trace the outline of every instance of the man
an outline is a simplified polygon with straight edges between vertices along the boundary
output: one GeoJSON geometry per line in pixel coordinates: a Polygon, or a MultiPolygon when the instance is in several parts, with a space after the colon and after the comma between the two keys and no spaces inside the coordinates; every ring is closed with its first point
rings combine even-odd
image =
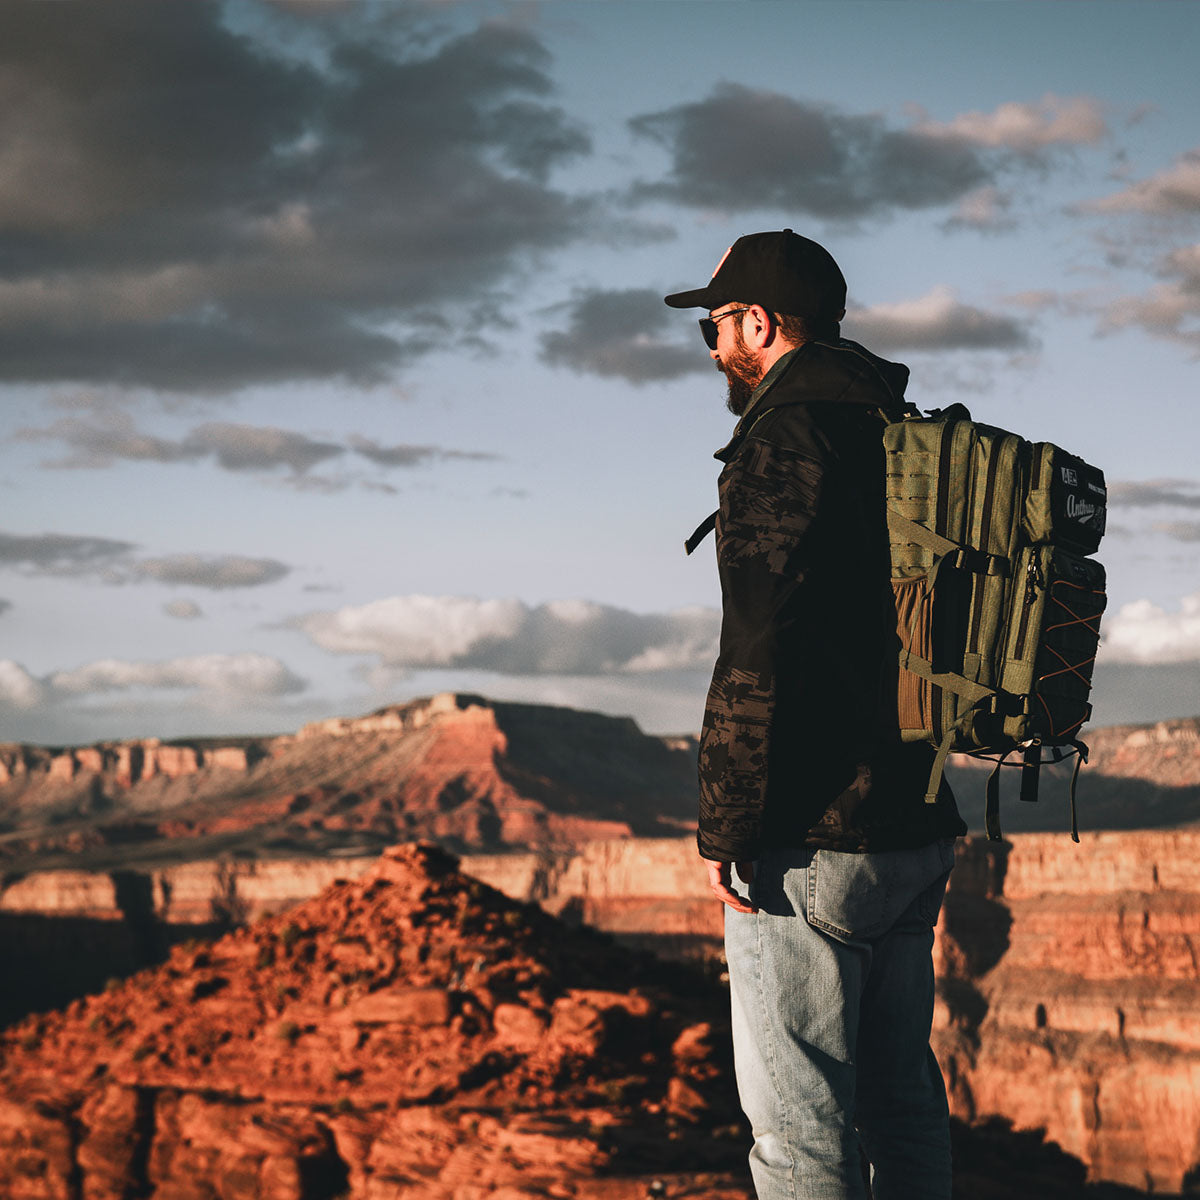
{"type": "Polygon", "coordinates": [[[953,838],[966,831],[947,787],[933,805],[924,802],[934,749],[900,742],[896,717],[896,617],[890,583],[880,412],[900,413],[908,371],[838,337],[847,287],[835,260],[816,243],[786,230],[745,236],[730,247],[707,286],[665,297],[670,306],[708,309],[700,327],[739,421],[720,458],[719,509],[689,542],[689,552],[715,522],[723,611],[720,651],[709,691],[700,746],[699,846],[715,895],[724,902],[737,1081],[755,1139],[749,1160],[759,1200],[859,1200],[866,1196],[861,1157],[870,1161],[874,1200],[950,1200],[948,1112],[942,1078],[929,1046],[934,993],[931,953],[934,927],[953,859],[953,838]]]}

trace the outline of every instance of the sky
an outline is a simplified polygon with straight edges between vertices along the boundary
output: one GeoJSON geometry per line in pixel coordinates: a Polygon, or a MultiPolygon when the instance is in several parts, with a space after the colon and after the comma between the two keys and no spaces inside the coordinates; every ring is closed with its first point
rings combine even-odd
{"type": "Polygon", "coordinates": [[[1200,6],[1165,2],[607,0],[582,3],[0,2],[0,738],[56,745],[126,737],[267,734],[448,689],[633,715],[648,732],[696,731],[716,649],[720,604],[711,544],[687,559],[682,541],[715,505],[716,450],[734,422],[691,313],[666,308],[664,293],[705,283],[728,245],[745,232],[791,227],[830,248],[850,283],[844,334],[912,368],[908,397],[925,410],[963,402],[977,419],[1060,445],[1103,469],[1110,486],[1107,610],[1094,692],[1096,726],[1200,715],[1200,414],[1200,88],[1194,71],[1200,6]]]}

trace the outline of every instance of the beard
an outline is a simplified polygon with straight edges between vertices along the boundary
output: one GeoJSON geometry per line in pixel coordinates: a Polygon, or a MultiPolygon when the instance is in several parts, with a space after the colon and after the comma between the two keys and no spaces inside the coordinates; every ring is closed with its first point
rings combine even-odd
{"type": "Polygon", "coordinates": [[[717,365],[717,370],[725,374],[727,381],[726,407],[735,416],[742,416],[748,407],[754,390],[762,380],[763,374],[756,360],[747,347],[738,328],[735,347],[717,365]]]}

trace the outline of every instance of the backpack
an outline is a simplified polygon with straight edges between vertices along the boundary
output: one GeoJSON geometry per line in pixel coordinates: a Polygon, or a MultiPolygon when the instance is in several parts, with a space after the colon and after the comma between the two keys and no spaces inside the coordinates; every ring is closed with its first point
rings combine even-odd
{"type": "Polygon", "coordinates": [[[1074,789],[1088,750],[1077,735],[1092,713],[1088,699],[1105,597],[1105,569],[1091,558],[1105,529],[1106,491],[1103,472],[1050,443],[1033,444],[1012,433],[972,421],[965,406],[956,404],[923,417],[913,408],[900,417],[884,413],[887,513],[898,637],[897,710],[902,741],[931,743],[938,748],[925,801],[935,802],[948,755],[957,752],[996,759],[986,787],[986,827],[989,839],[999,840],[999,772],[1010,754],[1021,750],[1021,800],[1035,801],[1043,748],[1058,762],[1074,751],[1077,757],[1070,785],[1072,838],[1079,842],[1074,789]]]}

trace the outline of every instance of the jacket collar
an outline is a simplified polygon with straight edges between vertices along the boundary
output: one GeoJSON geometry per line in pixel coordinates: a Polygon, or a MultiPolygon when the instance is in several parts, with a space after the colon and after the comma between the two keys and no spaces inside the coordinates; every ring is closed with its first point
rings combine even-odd
{"type": "Polygon", "coordinates": [[[713,455],[726,463],[732,458],[759,419],[775,408],[814,402],[855,403],[893,411],[905,408],[903,396],[908,376],[907,367],[877,357],[855,342],[840,338],[837,342],[807,342],[779,358],[753,392],[746,410],[739,420],[729,441],[713,455]]]}

